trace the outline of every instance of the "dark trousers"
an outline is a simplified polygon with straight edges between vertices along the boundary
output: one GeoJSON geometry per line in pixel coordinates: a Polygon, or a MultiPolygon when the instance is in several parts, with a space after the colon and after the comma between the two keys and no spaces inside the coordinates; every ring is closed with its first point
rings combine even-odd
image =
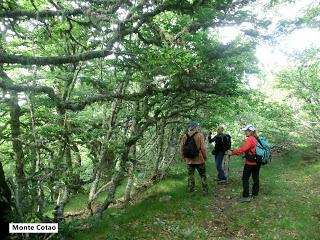
{"type": "Polygon", "coordinates": [[[242,180],[243,182],[243,197],[249,197],[249,180],[252,173],[253,185],[252,190],[252,194],[253,196],[257,196],[259,192],[259,173],[261,165],[249,165],[245,164],[243,172],[242,180]]]}
{"type": "Polygon", "coordinates": [[[197,170],[201,178],[202,187],[204,192],[207,192],[208,190],[207,180],[206,173],[206,168],[204,163],[202,164],[189,164],[187,165],[188,169],[188,190],[189,192],[193,192],[194,191],[195,183],[195,178],[194,173],[197,168],[197,170]]]}
{"type": "Polygon", "coordinates": [[[218,172],[218,179],[221,180],[226,180],[226,178],[222,165],[225,152],[223,151],[218,151],[217,153],[216,151],[215,158],[216,168],[218,172]]]}

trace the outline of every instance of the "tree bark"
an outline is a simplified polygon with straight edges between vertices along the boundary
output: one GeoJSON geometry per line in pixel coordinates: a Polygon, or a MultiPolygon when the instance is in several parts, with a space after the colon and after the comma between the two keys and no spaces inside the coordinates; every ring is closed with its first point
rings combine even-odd
{"type": "MultiPolygon", "coordinates": [[[[134,175],[137,161],[137,157],[136,155],[137,153],[136,144],[134,144],[132,150],[132,160],[127,162],[128,172],[128,180],[127,185],[125,190],[124,199],[124,204],[127,205],[128,205],[131,199],[131,194],[134,182],[134,175]]],[[[132,129],[131,132],[134,133],[137,131],[138,125],[138,121],[137,117],[135,117],[132,125],[132,129]]],[[[137,101],[135,104],[134,102],[133,111],[135,112],[139,112],[139,104],[137,101]]]]}
{"type": "Polygon", "coordinates": [[[133,188],[135,177],[134,172],[135,174],[136,156],[136,148],[134,145],[133,152],[133,160],[128,162],[127,164],[128,172],[128,180],[125,191],[124,198],[124,203],[126,207],[130,202],[131,198],[131,195],[133,188]]]}
{"type": "Polygon", "coordinates": [[[0,234],[0,238],[2,239],[6,239],[9,235],[8,227],[10,222],[11,222],[11,192],[9,187],[6,181],[4,172],[3,167],[1,161],[0,162],[0,227],[1,229],[0,234]]]}
{"type": "Polygon", "coordinates": [[[10,96],[10,123],[11,131],[12,147],[14,152],[15,160],[15,176],[18,188],[18,191],[22,202],[24,201],[26,196],[25,195],[27,190],[27,186],[25,174],[24,169],[24,155],[22,142],[21,137],[21,122],[20,124],[21,109],[18,103],[18,97],[17,93],[11,91],[10,96]]]}
{"type": "Polygon", "coordinates": [[[0,18],[11,18],[15,19],[20,18],[26,18],[31,19],[29,18],[37,19],[41,19],[53,17],[58,16],[74,16],[83,14],[84,12],[82,9],[78,8],[74,9],[67,10],[46,10],[35,12],[36,11],[22,10],[12,10],[0,11],[0,18]]]}
{"type": "MultiPolygon", "coordinates": [[[[33,103],[32,100],[32,96],[27,94],[26,96],[30,111],[30,126],[32,135],[32,139],[34,147],[32,147],[31,152],[32,160],[31,158],[32,164],[32,175],[34,175],[41,171],[42,165],[40,153],[40,146],[38,137],[36,133],[36,122],[33,103]]],[[[44,204],[44,193],[42,187],[42,183],[40,179],[38,179],[35,184],[36,186],[36,193],[33,198],[33,201],[37,203],[37,207],[36,211],[38,216],[42,217],[42,215],[44,204]]]]}
{"type": "Polygon", "coordinates": [[[64,208],[66,201],[67,203],[69,193],[66,185],[64,182],[59,182],[57,187],[58,189],[58,196],[56,204],[56,206],[53,213],[54,217],[54,221],[59,223],[60,222],[64,219],[64,208]]]}
{"type": "Polygon", "coordinates": [[[159,174],[159,167],[161,162],[165,156],[164,155],[164,145],[165,131],[166,123],[165,119],[161,119],[157,124],[156,128],[157,142],[157,155],[155,163],[154,162],[153,176],[158,176],[159,174]]]}
{"type": "MultiPolygon", "coordinates": [[[[89,197],[87,206],[91,213],[92,214],[93,213],[92,206],[93,203],[98,196],[97,192],[103,192],[99,190],[98,191],[98,183],[100,179],[101,175],[101,169],[103,164],[106,160],[109,149],[106,146],[113,134],[113,130],[115,126],[119,109],[121,105],[121,100],[119,99],[114,99],[111,105],[111,112],[110,116],[105,118],[103,125],[103,129],[107,129],[106,134],[101,145],[99,156],[99,160],[95,167],[96,168],[94,172],[94,180],[91,185],[89,197]]],[[[122,93],[126,87],[126,83],[120,83],[117,92],[122,93]]],[[[108,190],[105,187],[104,190],[108,190]]]]}

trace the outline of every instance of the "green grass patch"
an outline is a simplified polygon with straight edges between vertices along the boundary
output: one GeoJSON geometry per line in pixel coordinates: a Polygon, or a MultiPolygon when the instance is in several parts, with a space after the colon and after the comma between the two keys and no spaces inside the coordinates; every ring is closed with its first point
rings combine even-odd
{"type": "MultiPolygon", "coordinates": [[[[196,177],[196,193],[192,195],[186,192],[186,167],[182,164],[175,166],[167,179],[154,186],[144,193],[136,203],[124,209],[114,208],[108,209],[104,214],[102,220],[95,222],[92,228],[74,233],[72,238],[79,239],[199,239],[318,239],[320,235],[320,230],[319,226],[320,214],[319,204],[320,200],[320,192],[319,188],[320,180],[320,162],[313,158],[305,160],[302,154],[296,152],[282,157],[275,158],[271,164],[262,168],[260,177],[261,185],[260,197],[248,204],[238,202],[242,189],[241,177],[243,164],[240,158],[232,158],[230,165],[230,182],[224,186],[217,186],[213,179],[216,175],[213,159],[209,159],[207,163],[207,173],[210,191],[210,195],[206,197],[202,196],[199,176],[196,177]],[[168,201],[159,201],[163,196],[170,196],[168,201]]],[[[78,204],[70,202],[69,208],[77,208],[78,204]]]]}

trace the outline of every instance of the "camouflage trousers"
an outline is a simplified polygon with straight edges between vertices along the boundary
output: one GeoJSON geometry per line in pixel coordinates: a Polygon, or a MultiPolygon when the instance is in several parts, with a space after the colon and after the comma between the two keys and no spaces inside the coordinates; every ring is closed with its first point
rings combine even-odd
{"type": "Polygon", "coordinates": [[[190,192],[193,192],[195,187],[195,178],[194,173],[197,168],[197,170],[201,178],[202,188],[204,192],[208,192],[208,187],[206,173],[206,168],[204,163],[202,164],[189,164],[187,165],[188,171],[188,189],[186,189],[190,192]]]}

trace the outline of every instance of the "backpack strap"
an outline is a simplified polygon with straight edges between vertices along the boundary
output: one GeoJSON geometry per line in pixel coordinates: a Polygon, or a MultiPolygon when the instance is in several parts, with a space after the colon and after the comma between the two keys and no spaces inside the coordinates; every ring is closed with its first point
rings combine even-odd
{"type": "MultiPolygon", "coordinates": [[[[192,138],[199,132],[196,132],[189,137],[192,138]]],[[[188,135],[188,134],[187,133],[187,135],[188,135]]]]}
{"type": "MultiPolygon", "coordinates": [[[[188,133],[186,133],[187,139],[190,139],[194,137],[198,132],[194,132],[196,133],[193,133],[190,137],[188,133]]],[[[199,152],[201,150],[201,146],[199,150],[198,148],[199,152]]]]}
{"type": "Polygon", "coordinates": [[[243,156],[243,158],[251,162],[258,162],[256,160],[256,156],[254,155],[247,155],[243,156]]]}
{"type": "Polygon", "coordinates": [[[190,139],[188,138],[192,138],[199,132],[196,132],[190,136],[188,135],[190,134],[186,133],[187,138],[190,139]]]}
{"type": "Polygon", "coordinates": [[[255,137],[256,139],[259,143],[263,149],[267,151],[267,150],[263,145],[260,140],[259,137],[255,137]]]}

